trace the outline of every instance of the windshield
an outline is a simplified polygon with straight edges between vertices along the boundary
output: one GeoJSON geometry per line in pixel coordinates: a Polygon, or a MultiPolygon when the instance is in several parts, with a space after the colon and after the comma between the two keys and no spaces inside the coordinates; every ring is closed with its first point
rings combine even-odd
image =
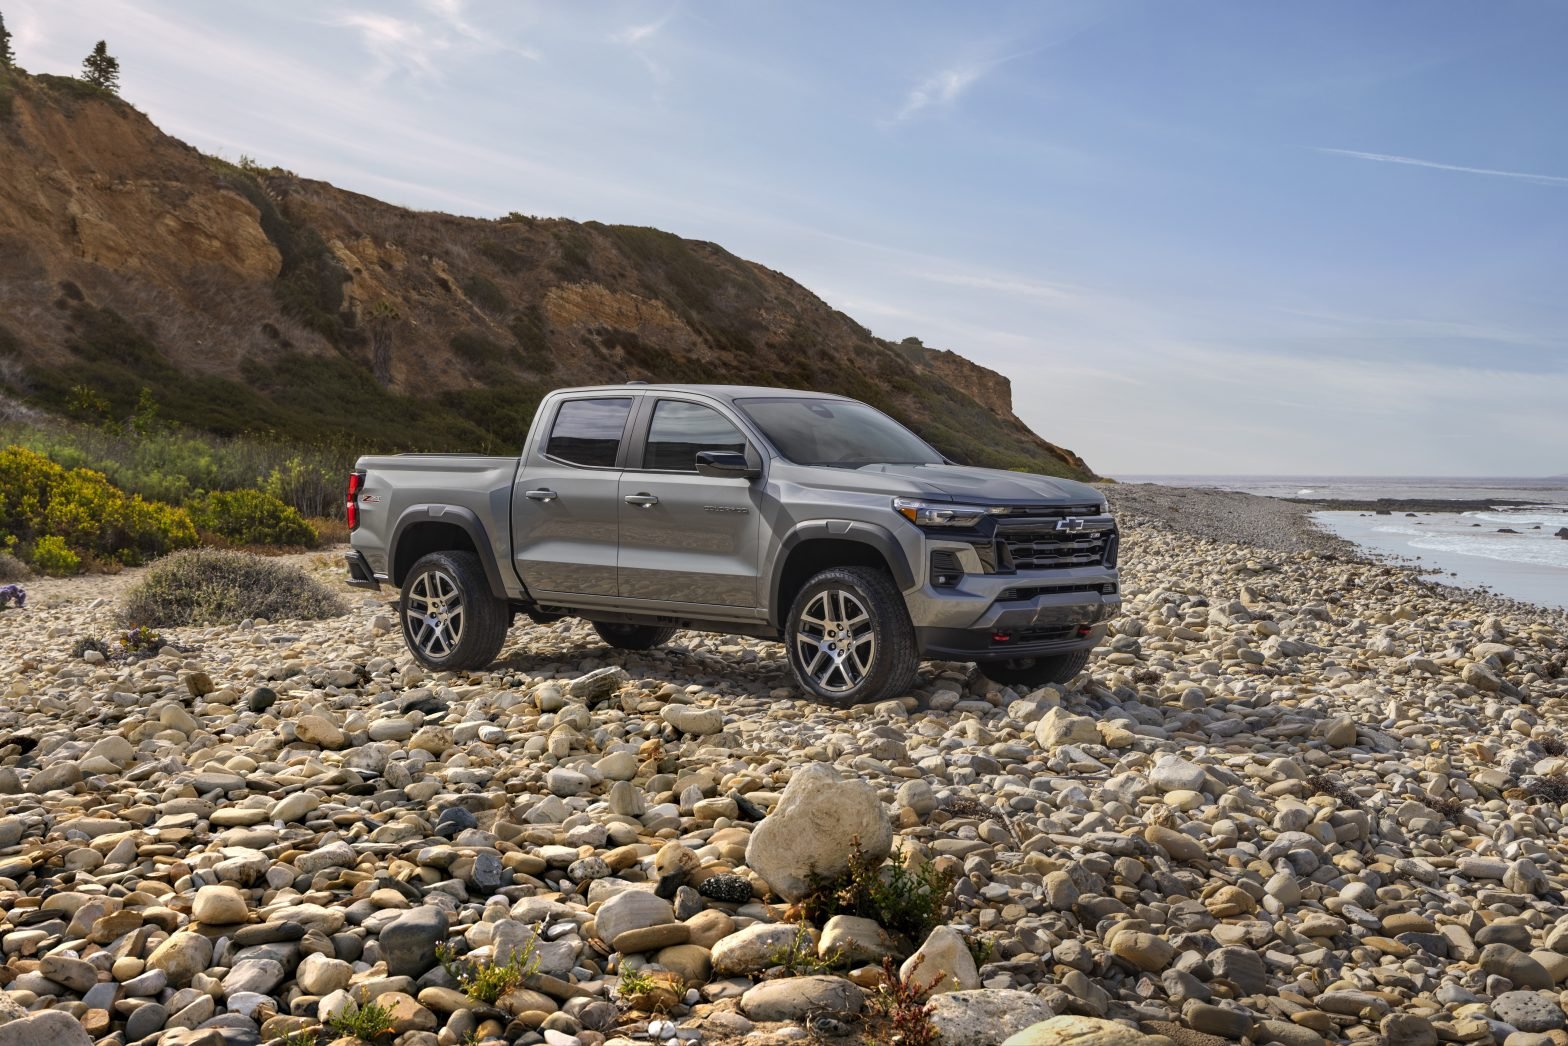
{"type": "Polygon", "coordinates": [[[758,426],[777,450],[788,460],[803,465],[857,468],[872,464],[939,464],[944,459],[920,438],[883,413],[858,401],[791,397],[738,399],[737,405],[758,426]]]}

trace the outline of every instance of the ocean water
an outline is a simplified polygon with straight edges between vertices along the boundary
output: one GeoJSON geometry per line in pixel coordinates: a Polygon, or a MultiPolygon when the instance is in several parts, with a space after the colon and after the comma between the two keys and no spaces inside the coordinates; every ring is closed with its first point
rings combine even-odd
{"type": "Polygon", "coordinates": [[[1153,476],[1124,478],[1128,482],[1154,482],[1180,486],[1207,486],[1268,496],[1370,501],[1380,498],[1465,501],[1525,502],[1462,512],[1401,512],[1384,517],[1368,511],[1314,512],[1313,519],[1324,528],[1374,554],[1430,570],[1436,580],[1465,587],[1485,588],[1498,594],[1552,608],[1568,609],[1568,540],[1554,536],[1559,529],[1568,528],[1568,479],[1377,477],[1153,476]]]}

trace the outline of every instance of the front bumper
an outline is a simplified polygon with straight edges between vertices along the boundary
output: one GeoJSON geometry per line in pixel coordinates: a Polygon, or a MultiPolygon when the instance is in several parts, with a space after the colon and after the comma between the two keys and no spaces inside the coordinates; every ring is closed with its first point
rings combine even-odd
{"type": "Polygon", "coordinates": [[[927,580],[906,596],[922,657],[972,661],[1007,660],[1071,652],[1095,645],[1105,636],[1107,623],[1121,608],[1119,577],[1115,568],[1089,567],[1072,569],[1004,574],[965,574],[955,588],[936,588],[927,580]]]}

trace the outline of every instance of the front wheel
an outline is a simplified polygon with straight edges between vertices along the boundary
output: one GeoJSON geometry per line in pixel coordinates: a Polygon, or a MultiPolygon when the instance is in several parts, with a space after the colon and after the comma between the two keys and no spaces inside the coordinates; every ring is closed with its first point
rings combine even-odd
{"type": "Polygon", "coordinates": [[[606,644],[615,648],[629,650],[645,650],[665,644],[674,636],[676,629],[672,627],[601,622],[592,622],[595,631],[606,644]]]}
{"type": "Polygon", "coordinates": [[[981,672],[994,682],[1005,685],[1023,685],[1032,687],[1068,683],[1080,673],[1088,662],[1090,650],[1085,649],[1049,656],[985,662],[980,665],[981,672]]]}
{"type": "Polygon", "coordinates": [[[477,555],[466,551],[443,551],[428,554],[417,561],[407,575],[402,586],[400,614],[406,646],[421,665],[436,671],[483,669],[494,661],[506,639],[511,617],[507,602],[492,595],[477,555]]]}
{"type": "Polygon", "coordinates": [[[843,707],[904,694],[912,684],[918,663],[914,632],[904,599],[885,570],[859,566],[829,568],[812,577],[798,593],[787,616],[784,639],[794,673],[802,686],[817,696],[843,707]]]}

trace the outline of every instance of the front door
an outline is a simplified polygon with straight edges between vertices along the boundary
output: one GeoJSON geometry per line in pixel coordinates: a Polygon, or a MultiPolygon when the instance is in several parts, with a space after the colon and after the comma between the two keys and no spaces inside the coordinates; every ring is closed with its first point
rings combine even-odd
{"type": "Polygon", "coordinates": [[[540,420],[549,427],[525,449],[524,463],[512,495],[512,538],[516,569],[534,599],[549,602],[549,597],[582,594],[613,596],[617,593],[617,547],[620,510],[618,461],[636,397],[599,395],[558,399],[553,417],[540,420]]]}
{"type": "Polygon", "coordinates": [[[758,506],[759,481],[698,475],[694,464],[697,452],[707,450],[748,451],[747,441],[735,424],[715,407],[690,399],[660,398],[645,406],[645,437],[632,446],[640,460],[628,461],[619,479],[620,511],[619,592],[622,598],[667,602],[753,608],[757,607],[760,521],[758,506]]]}

